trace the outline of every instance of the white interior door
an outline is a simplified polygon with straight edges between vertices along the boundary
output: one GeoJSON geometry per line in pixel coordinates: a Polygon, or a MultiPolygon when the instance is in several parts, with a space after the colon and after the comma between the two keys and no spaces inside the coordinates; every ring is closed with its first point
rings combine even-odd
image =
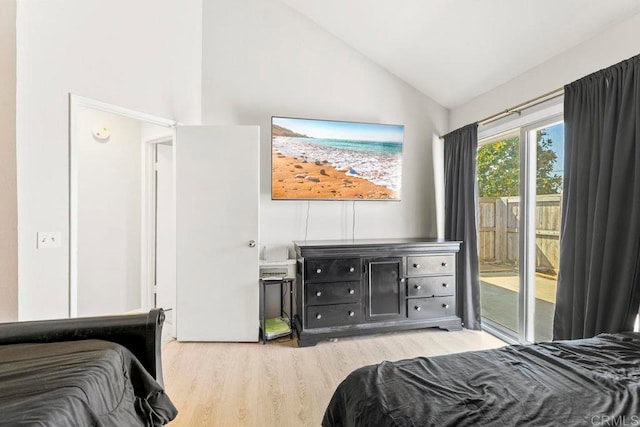
{"type": "Polygon", "coordinates": [[[155,225],[156,229],[155,250],[156,255],[155,262],[155,307],[160,307],[166,310],[174,309],[166,312],[166,319],[164,328],[172,337],[176,337],[175,330],[176,270],[175,230],[174,209],[173,146],[169,144],[155,144],[156,152],[156,192],[155,225]]]}
{"type": "Polygon", "coordinates": [[[258,340],[258,317],[259,303],[258,272],[259,155],[259,128],[254,126],[219,127],[199,126],[185,126],[177,128],[175,152],[176,200],[177,314],[177,339],[183,341],[235,341],[254,342],[258,340]]]}

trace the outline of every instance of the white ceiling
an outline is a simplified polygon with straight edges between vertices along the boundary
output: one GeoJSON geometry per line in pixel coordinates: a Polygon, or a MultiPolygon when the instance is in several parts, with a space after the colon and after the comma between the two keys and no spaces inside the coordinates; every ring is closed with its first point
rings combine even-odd
{"type": "Polygon", "coordinates": [[[598,33],[640,12],[640,1],[635,0],[281,0],[369,58],[447,108],[454,108],[506,82],[562,52],[589,39],[598,33]]]}

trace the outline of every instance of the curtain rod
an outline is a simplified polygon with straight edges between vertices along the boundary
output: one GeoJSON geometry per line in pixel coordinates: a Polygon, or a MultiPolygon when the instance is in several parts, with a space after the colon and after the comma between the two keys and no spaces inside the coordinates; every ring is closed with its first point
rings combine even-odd
{"type": "Polygon", "coordinates": [[[564,95],[564,87],[562,87],[537,97],[525,102],[519,104],[513,107],[507,109],[502,112],[495,114],[480,120],[478,122],[479,125],[485,125],[499,119],[515,113],[519,113],[523,110],[532,107],[541,103],[558,97],[564,95]]]}
{"type": "MultiPolygon", "coordinates": [[[[564,87],[562,87],[522,103],[518,104],[499,113],[497,113],[482,119],[477,122],[480,125],[485,125],[493,122],[513,114],[519,113],[524,110],[549,100],[554,99],[564,94],[564,87]]],[[[439,138],[443,139],[444,135],[439,138]]]]}

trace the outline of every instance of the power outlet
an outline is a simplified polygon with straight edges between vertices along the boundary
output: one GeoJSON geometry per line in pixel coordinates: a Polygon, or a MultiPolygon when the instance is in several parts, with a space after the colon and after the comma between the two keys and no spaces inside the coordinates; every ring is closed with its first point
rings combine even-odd
{"type": "Polygon", "coordinates": [[[61,247],[61,232],[37,232],[37,249],[50,248],[56,248],[61,247]]]}

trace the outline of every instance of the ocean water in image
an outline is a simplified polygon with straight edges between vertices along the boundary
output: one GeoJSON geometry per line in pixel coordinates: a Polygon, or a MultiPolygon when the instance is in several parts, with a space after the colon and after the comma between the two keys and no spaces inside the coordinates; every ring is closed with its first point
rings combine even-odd
{"type": "Polygon", "coordinates": [[[291,138],[303,143],[316,144],[322,146],[373,154],[401,154],[402,152],[403,144],[395,142],[385,142],[369,141],[349,140],[331,139],[309,138],[291,138]]]}
{"type": "Polygon", "coordinates": [[[402,143],[352,140],[292,137],[279,136],[272,139],[273,148],[286,156],[293,157],[310,162],[326,162],[338,170],[343,171],[349,176],[359,177],[398,192],[400,191],[401,175],[402,143]]]}

